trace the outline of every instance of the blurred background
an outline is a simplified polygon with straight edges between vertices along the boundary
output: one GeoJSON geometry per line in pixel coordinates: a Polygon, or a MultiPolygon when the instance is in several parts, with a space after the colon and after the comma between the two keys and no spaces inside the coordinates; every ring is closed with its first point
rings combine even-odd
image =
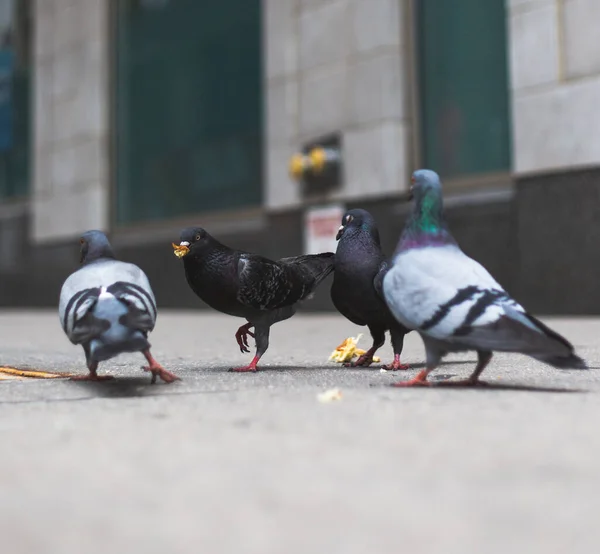
{"type": "MultiPolygon", "coordinates": [[[[600,2],[591,0],[0,0],[0,304],[6,306],[55,306],[62,281],[77,266],[79,233],[92,227],[108,231],[119,256],[146,269],[162,307],[201,307],[185,284],[182,267],[170,248],[184,226],[198,224],[227,244],[275,258],[335,248],[334,235],[345,208],[363,207],[378,218],[384,248],[391,254],[408,212],[404,199],[412,170],[431,167],[444,177],[448,221],[463,250],[483,263],[511,293],[538,313],[600,314],[600,109],[600,49],[598,45],[600,2]]],[[[305,309],[331,310],[327,284],[305,309]]]]}

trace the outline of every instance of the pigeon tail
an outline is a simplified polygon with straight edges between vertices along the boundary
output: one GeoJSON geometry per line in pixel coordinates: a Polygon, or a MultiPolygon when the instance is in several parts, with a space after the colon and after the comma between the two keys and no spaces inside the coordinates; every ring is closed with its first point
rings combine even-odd
{"type": "Polygon", "coordinates": [[[587,363],[581,358],[575,354],[573,345],[561,335],[551,329],[538,319],[529,313],[523,315],[532,323],[552,342],[554,346],[566,347],[568,349],[567,353],[561,355],[553,354],[534,356],[537,359],[559,369],[588,369],[587,363]]]}
{"type": "Polygon", "coordinates": [[[584,370],[589,369],[585,360],[573,353],[568,356],[553,356],[549,357],[539,356],[533,356],[537,359],[558,369],[563,369],[584,370]]]}
{"type": "Polygon", "coordinates": [[[297,270],[304,277],[314,279],[313,290],[333,271],[335,254],[331,252],[326,253],[304,255],[293,257],[283,258],[278,261],[281,263],[290,266],[297,270]]]}
{"type": "Polygon", "coordinates": [[[102,337],[95,339],[90,342],[90,360],[97,362],[105,361],[116,356],[121,353],[130,352],[142,352],[150,349],[150,344],[146,338],[139,332],[134,332],[133,335],[124,340],[113,342],[105,341],[102,337]]]}
{"type": "Polygon", "coordinates": [[[143,331],[130,327],[123,322],[129,310],[121,301],[111,294],[103,291],[100,295],[93,311],[96,318],[110,323],[104,330],[90,341],[90,359],[98,362],[107,360],[123,352],[136,352],[149,349],[150,345],[143,331]]]}

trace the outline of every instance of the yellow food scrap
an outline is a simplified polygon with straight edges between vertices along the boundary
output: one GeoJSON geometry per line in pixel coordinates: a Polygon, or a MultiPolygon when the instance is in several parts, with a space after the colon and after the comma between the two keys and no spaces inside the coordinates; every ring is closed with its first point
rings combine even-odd
{"type": "Polygon", "coordinates": [[[36,370],[20,369],[9,367],[0,367],[0,380],[29,379],[55,379],[72,377],[73,374],[57,372],[49,372],[36,370]]]}
{"type": "Polygon", "coordinates": [[[186,255],[189,251],[189,247],[185,245],[178,245],[172,242],[172,246],[174,250],[174,254],[176,257],[181,258],[186,255]]]}
{"type": "MultiPolygon", "coordinates": [[[[357,348],[357,343],[363,335],[360,334],[356,337],[349,337],[342,342],[330,355],[329,360],[340,363],[350,362],[354,359],[366,353],[365,350],[357,348]]],[[[379,357],[374,356],[372,361],[377,363],[381,361],[379,357]]]]}
{"type": "Polygon", "coordinates": [[[319,394],[317,398],[318,398],[319,402],[323,403],[327,403],[335,401],[338,401],[342,399],[342,394],[340,390],[336,388],[337,389],[331,389],[319,394]]]}

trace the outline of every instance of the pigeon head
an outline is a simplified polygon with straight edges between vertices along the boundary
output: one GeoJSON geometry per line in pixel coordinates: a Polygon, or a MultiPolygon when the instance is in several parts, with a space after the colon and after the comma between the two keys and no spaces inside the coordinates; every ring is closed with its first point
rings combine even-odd
{"type": "Polygon", "coordinates": [[[181,231],[180,238],[180,243],[179,245],[172,243],[175,256],[182,258],[192,252],[201,249],[206,243],[210,236],[202,227],[190,227],[181,231]]]}
{"type": "Polygon", "coordinates": [[[91,230],[84,233],[80,238],[80,264],[86,264],[96,260],[106,258],[111,259],[115,258],[112,248],[106,236],[103,232],[96,230],[91,230]]]}
{"type": "Polygon", "coordinates": [[[345,235],[349,236],[356,233],[365,232],[374,237],[379,242],[379,237],[375,221],[371,214],[367,211],[362,209],[353,209],[347,211],[342,218],[341,225],[338,230],[336,237],[338,241],[345,235]]]}
{"type": "Polygon", "coordinates": [[[417,203],[418,203],[428,196],[442,199],[442,187],[439,176],[436,172],[426,169],[422,169],[414,172],[411,179],[412,184],[410,189],[411,195],[417,203]]]}
{"type": "Polygon", "coordinates": [[[414,172],[411,179],[412,185],[410,190],[415,203],[413,213],[413,219],[416,219],[417,224],[421,231],[426,232],[437,233],[443,225],[443,207],[442,186],[438,174],[432,170],[422,169],[414,172]]]}
{"type": "Polygon", "coordinates": [[[414,172],[411,179],[412,185],[410,190],[411,196],[414,200],[414,207],[400,240],[397,250],[405,250],[409,248],[455,244],[454,240],[448,230],[444,220],[442,186],[439,176],[436,172],[426,169],[421,169],[414,172]]]}

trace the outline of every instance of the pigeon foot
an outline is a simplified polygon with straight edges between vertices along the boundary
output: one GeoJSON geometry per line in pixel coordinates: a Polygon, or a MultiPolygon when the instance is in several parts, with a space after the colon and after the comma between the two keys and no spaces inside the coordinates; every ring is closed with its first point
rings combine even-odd
{"type": "Polygon", "coordinates": [[[348,362],[343,365],[346,367],[367,367],[373,363],[373,357],[377,349],[377,346],[373,346],[363,354],[354,362],[348,362]]]}
{"type": "Polygon", "coordinates": [[[96,381],[94,382],[110,380],[114,379],[114,376],[108,375],[98,376],[97,373],[98,362],[94,361],[91,361],[88,366],[89,372],[87,375],[79,375],[71,377],[70,380],[79,381],[96,381]]]}
{"type": "Polygon", "coordinates": [[[142,366],[143,371],[148,371],[152,373],[151,384],[156,384],[156,378],[159,377],[166,383],[172,383],[177,380],[180,380],[180,378],[165,369],[154,359],[149,350],[143,352],[143,353],[147,360],[149,365],[147,366],[142,366]]]}
{"type": "Polygon", "coordinates": [[[248,335],[254,338],[256,336],[249,330],[252,325],[251,323],[247,323],[238,329],[235,335],[236,340],[239,346],[242,353],[249,353],[248,335]]]}
{"type": "Polygon", "coordinates": [[[425,386],[431,386],[431,382],[427,381],[427,377],[430,371],[431,370],[422,370],[417,376],[410,380],[406,381],[402,381],[390,384],[394,387],[402,387],[425,386]]]}
{"type": "Polygon", "coordinates": [[[348,362],[344,363],[344,367],[368,367],[373,361],[373,357],[367,352],[359,357],[355,362],[348,362]]]}
{"type": "Polygon", "coordinates": [[[382,368],[387,370],[389,371],[406,370],[410,369],[410,365],[401,363],[399,354],[395,354],[394,359],[394,360],[391,364],[383,365],[382,368]]]}
{"type": "Polygon", "coordinates": [[[257,364],[260,358],[259,356],[255,356],[249,365],[247,366],[235,368],[230,368],[229,371],[232,372],[256,372],[258,371],[257,364]]]}
{"type": "Polygon", "coordinates": [[[93,381],[97,382],[102,381],[106,381],[114,379],[114,376],[110,375],[105,375],[99,376],[95,373],[90,372],[90,373],[86,375],[82,375],[72,376],[69,380],[76,381],[93,381]]]}

